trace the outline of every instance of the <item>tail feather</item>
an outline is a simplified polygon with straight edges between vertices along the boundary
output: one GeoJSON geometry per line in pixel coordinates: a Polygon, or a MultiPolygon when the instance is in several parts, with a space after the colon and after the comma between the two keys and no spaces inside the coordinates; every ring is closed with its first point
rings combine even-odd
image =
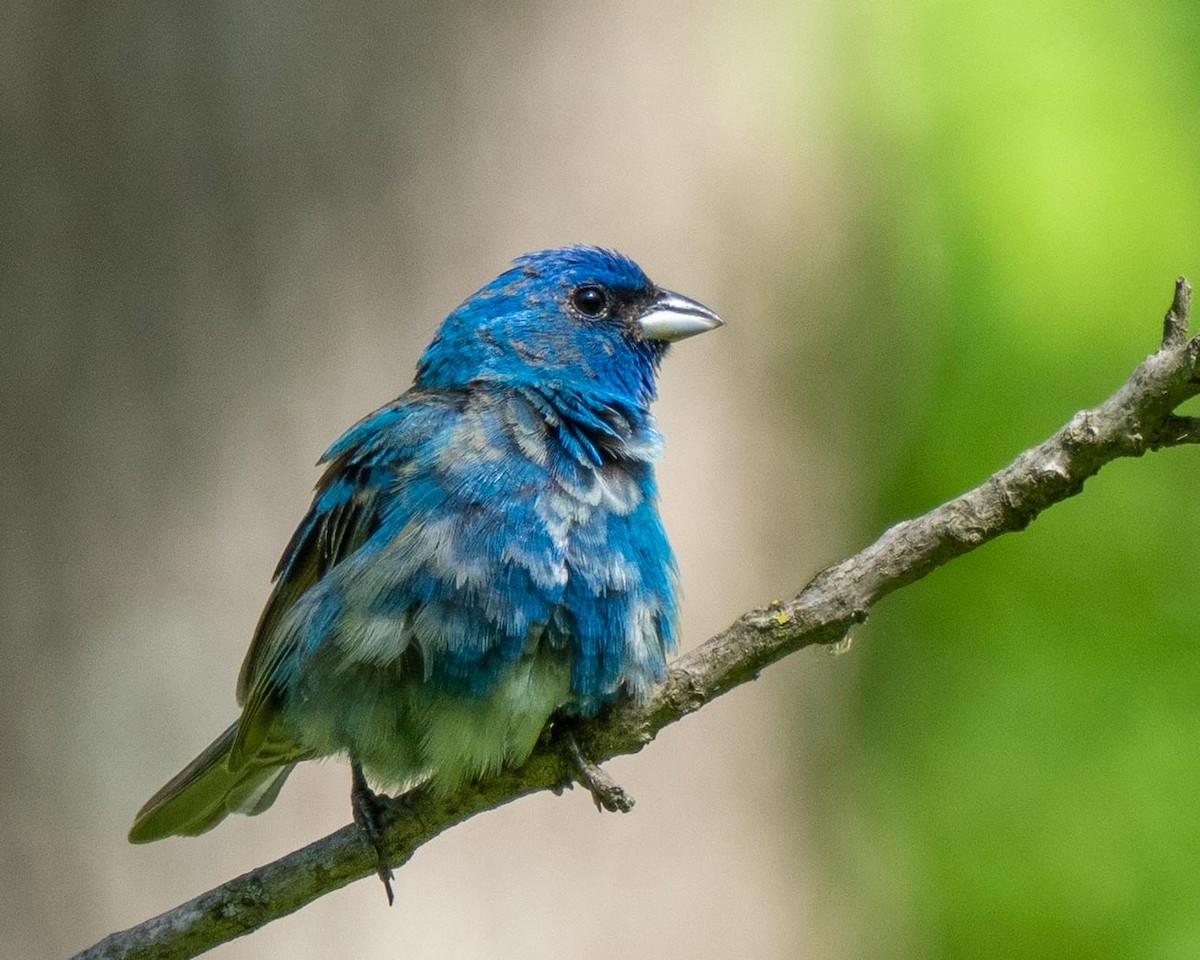
{"type": "Polygon", "coordinates": [[[282,757],[273,763],[253,765],[234,771],[229,770],[228,758],[239,725],[235,722],[186,767],[153,795],[139,811],[129,832],[131,843],[147,843],[173,835],[194,836],[211,829],[232,811],[256,816],[271,806],[295,764],[296,757],[289,762],[282,757]]]}

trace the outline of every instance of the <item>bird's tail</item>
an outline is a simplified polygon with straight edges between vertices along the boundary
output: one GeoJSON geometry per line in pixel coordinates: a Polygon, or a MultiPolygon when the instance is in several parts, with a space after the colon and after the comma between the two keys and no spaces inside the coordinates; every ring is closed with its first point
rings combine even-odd
{"type": "Polygon", "coordinates": [[[131,843],[146,843],[174,835],[194,836],[209,830],[232,812],[256,815],[271,807],[296,761],[251,766],[234,771],[229,768],[228,759],[238,726],[236,721],[186,767],[155,793],[138,812],[128,835],[131,843]]]}

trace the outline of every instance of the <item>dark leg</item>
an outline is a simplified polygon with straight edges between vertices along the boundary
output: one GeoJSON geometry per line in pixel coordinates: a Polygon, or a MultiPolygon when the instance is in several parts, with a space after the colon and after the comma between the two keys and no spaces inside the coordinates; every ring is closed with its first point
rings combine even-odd
{"type": "Polygon", "coordinates": [[[387,798],[375,794],[367,783],[361,767],[357,762],[352,762],[352,780],[351,801],[354,821],[366,841],[376,854],[376,871],[385,887],[389,906],[394,903],[394,895],[391,883],[393,874],[382,850],[382,837],[387,821],[387,798]]]}
{"type": "Polygon", "coordinates": [[[569,760],[574,769],[575,775],[579,783],[589,791],[599,811],[606,810],[610,812],[629,812],[634,805],[634,799],[602,769],[584,755],[573,733],[568,730],[562,736],[569,760]]]}

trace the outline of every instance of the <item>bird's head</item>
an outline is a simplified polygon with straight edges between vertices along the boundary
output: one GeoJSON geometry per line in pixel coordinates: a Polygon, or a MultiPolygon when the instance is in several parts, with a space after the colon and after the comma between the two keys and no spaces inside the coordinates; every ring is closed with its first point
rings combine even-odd
{"type": "Polygon", "coordinates": [[[473,382],[486,381],[552,392],[560,389],[581,397],[611,397],[642,406],[654,399],[656,370],[670,343],[723,325],[720,317],[700,303],[656,286],[633,261],[618,253],[594,247],[572,246],[527,254],[515,260],[512,267],[470,297],[448,316],[418,364],[417,385],[425,387],[461,387],[473,382]]]}

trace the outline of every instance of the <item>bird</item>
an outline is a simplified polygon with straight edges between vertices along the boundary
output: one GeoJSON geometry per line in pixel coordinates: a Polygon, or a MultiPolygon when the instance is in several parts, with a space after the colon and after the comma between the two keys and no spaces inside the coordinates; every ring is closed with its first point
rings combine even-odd
{"type": "Polygon", "coordinates": [[[620,697],[644,701],[662,676],[678,635],[678,571],[660,515],[654,467],[664,444],[649,406],[656,399],[658,368],[672,343],[723,326],[720,316],[697,301],[658,286],[628,256],[596,246],[574,245],[525,254],[449,313],[419,360],[411,388],[351,427],[326,450],[311,506],[284,550],[237,681],[238,719],[143,805],[128,834],[133,844],[206,832],[232,812],[257,815],[271,806],[296,763],[335,755],[350,759],[353,820],[377,855],[377,869],[392,902],[391,874],[381,848],[381,790],[407,791],[420,784],[445,797],[464,783],[526,760],[552,718],[586,717],[620,697]]]}

